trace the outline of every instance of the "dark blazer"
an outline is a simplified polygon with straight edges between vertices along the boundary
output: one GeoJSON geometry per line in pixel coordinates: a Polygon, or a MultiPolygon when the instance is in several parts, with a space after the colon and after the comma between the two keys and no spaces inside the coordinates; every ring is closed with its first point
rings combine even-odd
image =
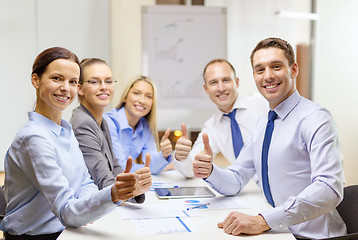
{"type": "MultiPolygon", "coordinates": [[[[115,182],[115,176],[116,176],[123,171],[113,153],[111,139],[106,121],[103,118],[101,126],[98,125],[93,115],[81,104],[78,108],[74,109],[70,122],[71,123],[76,137],[79,143],[79,146],[83,154],[86,165],[92,178],[99,189],[107,187],[115,182]]],[[[144,194],[135,198],[136,202],[143,202],[145,197],[144,194]]]]}

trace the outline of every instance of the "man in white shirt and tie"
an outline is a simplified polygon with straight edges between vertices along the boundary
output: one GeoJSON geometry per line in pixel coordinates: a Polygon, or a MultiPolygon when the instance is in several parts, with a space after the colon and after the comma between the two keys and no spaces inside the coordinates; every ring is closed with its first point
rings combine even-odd
{"type": "Polygon", "coordinates": [[[260,115],[265,114],[268,110],[268,105],[264,98],[259,95],[240,98],[238,93],[239,81],[234,68],[227,60],[221,59],[216,59],[209,62],[204,69],[203,73],[204,81],[204,89],[209,96],[212,102],[218,107],[218,111],[207,120],[204,125],[201,132],[191,149],[192,142],[189,139],[185,124],[182,124],[182,129],[183,135],[178,140],[175,147],[174,162],[175,168],[186,177],[190,178],[194,176],[192,163],[196,154],[200,152],[203,148],[202,134],[205,133],[209,136],[210,141],[210,145],[213,151],[214,157],[220,152],[231,164],[235,161],[243,145],[249,140],[251,133],[256,121],[260,115]]]}
{"type": "Polygon", "coordinates": [[[296,88],[295,80],[299,71],[292,46],[284,40],[277,38],[270,38],[260,41],[253,51],[250,58],[256,85],[259,91],[268,101],[270,108],[269,114],[259,119],[252,134],[252,138],[244,147],[235,163],[226,169],[221,169],[212,164],[213,154],[207,136],[203,134],[204,144],[203,150],[196,155],[193,163],[194,175],[205,179],[214,189],[225,195],[237,195],[255,172],[265,196],[273,208],[262,211],[256,216],[251,216],[235,211],[230,213],[223,222],[218,223],[218,227],[223,228],[225,232],[232,235],[247,234],[259,234],[271,229],[275,230],[287,227],[299,239],[319,239],[338,236],[346,234],[346,226],[335,208],[343,198],[343,186],[342,155],[340,151],[337,128],[331,115],[327,109],[300,96],[296,88]]]}

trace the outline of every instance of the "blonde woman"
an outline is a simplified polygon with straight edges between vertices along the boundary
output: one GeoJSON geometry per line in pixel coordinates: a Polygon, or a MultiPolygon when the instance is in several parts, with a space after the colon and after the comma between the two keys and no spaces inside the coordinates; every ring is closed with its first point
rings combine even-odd
{"type": "MultiPolygon", "coordinates": [[[[104,114],[104,117],[107,122],[113,145],[113,151],[118,160],[120,165],[124,168],[128,155],[140,162],[145,162],[146,152],[151,155],[150,169],[152,174],[159,174],[172,160],[172,145],[168,137],[171,129],[167,129],[160,143],[158,139],[156,116],[157,102],[157,91],[154,83],[149,77],[143,76],[136,76],[128,82],[123,92],[118,106],[110,111],[104,114]]],[[[144,165],[139,163],[134,163],[131,171],[134,172],[144,165]]]]}

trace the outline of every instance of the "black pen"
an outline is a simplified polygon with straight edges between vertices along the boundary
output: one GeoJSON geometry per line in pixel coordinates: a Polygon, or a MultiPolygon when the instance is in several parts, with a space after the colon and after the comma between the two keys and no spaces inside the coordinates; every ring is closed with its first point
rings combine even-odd
{"type": "Polygon", "coordinates": [[[187,208],[187,210],[199,208],[201,207],[210,205],[210,203],[205,203],[203,204],[198,205],[191,207],[187,208]]]}

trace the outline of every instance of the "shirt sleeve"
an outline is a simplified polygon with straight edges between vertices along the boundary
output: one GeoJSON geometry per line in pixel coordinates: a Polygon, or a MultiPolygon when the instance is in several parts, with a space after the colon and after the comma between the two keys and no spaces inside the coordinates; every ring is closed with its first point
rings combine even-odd
{"type": "MultiPolygon", "coordinates": [[[[77,139],[79,143],[80,148],[82,152],[88,169],[93,180],[100,190],[101,189],[114,183],[115,179],[114,171],[112,171],[109,166],[109,161],[112,161],[111,156],[107,156],[107,154],[102,151],[101,142],[98,136],[99,132],[95,132],[95,129],[98,129],[98,126],[91,126],[85,123],[86,124],[78,124],[74,132],[77,139]]],[[[121,172],[121,169],[116,169],[116,172],[121,172]]],[[[120,168],[117,162],[116,167],[120,168]]]]}
{"type": "Polygon", "coordinates": [[[166,158],[162,155],[161,151],[158,152],[154,138],[150,135],[149,139],[145,141],[142,151],[142,159],[145,164],[146,153],[149,153],[151,156],[151,161],[150,165],[151,173],[155,175],[160,173],[172,160],[172,155],[170,155],[166,158]]]}
{"type": "Polygon", "coordinates": [[[22,140],[22,148],[25,161],[22,164],[23,169],[27,169],[25,173],[27,176],[44,196],[48,203],[51,210],[59,219],[64,226],[77,227],[84,225],[99,218],[115,208],[115,204],[111,201],[111,185],[99,192],[97,187],[90,178],[86,167],[84,163],[77,166],[78,175],[81,179],[80,184],[80,191],[76,191],[70,187],[69,181],[65,176],[62,169],[58,164],[56,160],[56,154],[55,150],[48,142],[45,137],[38,135],[32,135],[22,140]]]}
{"type": "Polygon", "coordinates": [[[213,166],[213,170],[210,176],[205,179],[215,190],[224,195],[229,196],[238,194],[256,172],[253,161],[251,152],[252,150],[252,146],[251,142],[247,142],[242,149],[238,157],[234,163],[226,169],[222,169],[214,165],[213,166]]]}
{"type": "Polygon", "coordinates": [[[269,226],[273,229],[277,228],[288,227],[320,216],[327,213],[333,209],[339,204],[343,197],[342,170],[342,157],[339,145],[337,129],[330,114],[325,109],[314,113],[304,122],[303,126],[302,137],[306,145],[307,150],[309,154],[311,167],[311,184],[308,186],[296,196],[291,196],[282,204],[272,209],[260,213],[265,219],[269,226]]]}
{"type": "MultiPolygon", "coordinates": [[[[127,162],[127,158],[125,155],[120,142],[120,135],[119,131],[120,127],[118,122],[117,122],[113,116],[108,113],[107,113],[103,115],[103,116],[106,121],[110,135],[111,135],[112,146],[113,152],[118,161],[120,167],[124,170],[126,167],[127,162]]],[[[133,170],[134,164],[131,171],[132,173],[134,169],[133,170]]]]}

